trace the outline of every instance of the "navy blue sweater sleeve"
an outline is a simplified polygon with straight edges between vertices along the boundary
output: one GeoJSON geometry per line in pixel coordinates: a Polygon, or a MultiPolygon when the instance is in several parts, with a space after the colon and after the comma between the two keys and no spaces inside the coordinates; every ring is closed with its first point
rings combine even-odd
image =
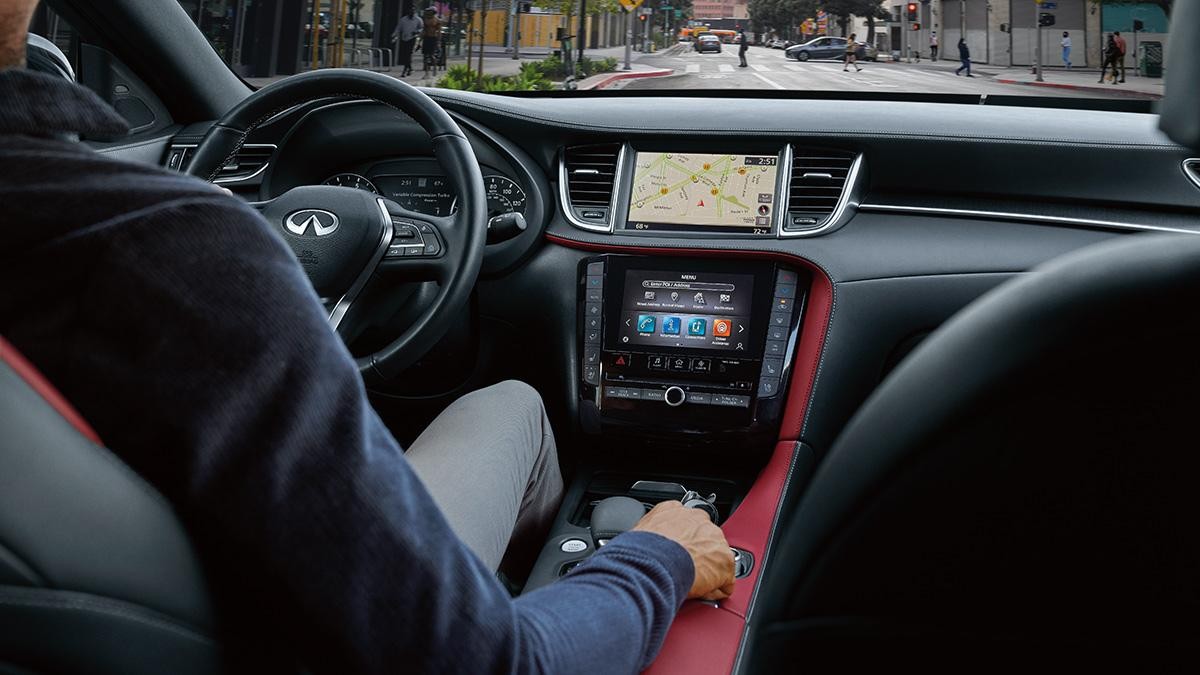
{"type": "Polygon", "coordinates": [[[634,672],[651,662],[692,581],[692,562],[680,545],[650,533],[627,533],[556,584],[513,601],[486,567],[457,539],[369,403],[351,357],[327,324],[306,277],[281,240],[256,213],[233,199],[198,193],[71,232],[43,245],[33,256],[76,262],[83,271],[71,289],[45,289],[73,299],[44,314],[35,328],[14,328],[13,338],[93,423],[108,445],[160,488],[177,506],[203,549],[233,558],[244,586],[259,588],[263,598],[238,609],[257,620],[279,623],[314,670],[342,672],[634,672]]]}

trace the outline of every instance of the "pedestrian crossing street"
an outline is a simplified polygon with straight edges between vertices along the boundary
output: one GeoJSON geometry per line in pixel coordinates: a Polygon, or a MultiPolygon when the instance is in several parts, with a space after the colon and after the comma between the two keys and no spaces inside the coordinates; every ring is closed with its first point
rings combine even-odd
{"type": "Polygon", "coordinates": [[[968,78],[955,76],[951,62],[920,66],[883,62],[862,62],[860,71],[843,72],[843,62],[828,60],[799,62],[785,58],[783,51],[752,48],[747,54],[748,68],[740,68],[736,49],[729,48],[718,54],[685,52],[667,56],[647,58],[642,62],[672,69],[680,77],[657,82],[650,80],[629,83],[629,88],[753,88],[881,91],[963,93],[1013,93],[1010,87],[990,82],[990,78],[968,78]]]}

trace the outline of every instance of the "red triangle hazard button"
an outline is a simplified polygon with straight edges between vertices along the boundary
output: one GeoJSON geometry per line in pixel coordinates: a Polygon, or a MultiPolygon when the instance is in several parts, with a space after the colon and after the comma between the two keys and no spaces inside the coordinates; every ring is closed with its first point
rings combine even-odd
{"type": "Polygon", "coordinates": [[[615,365],[622,366],[627,365],[626,358],[622,355],[617,357],[615,361],[615,365]]]}

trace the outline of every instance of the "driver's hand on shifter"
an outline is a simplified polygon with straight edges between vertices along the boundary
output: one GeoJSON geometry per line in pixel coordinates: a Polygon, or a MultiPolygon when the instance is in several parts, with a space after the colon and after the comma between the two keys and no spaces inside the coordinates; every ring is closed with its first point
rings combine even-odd
{"type": "Polygon", "coordinates": [[[721,529],[711,522],[707,514],[698,509],[686,508],[678,501],[667,501],[658,504],[631,529],[656,533],[681,544],[692,558],[695,568],[695,578],[688,595],[688,599],[723,600],[733,593],[735,568],[733,553],[721,529]]]}

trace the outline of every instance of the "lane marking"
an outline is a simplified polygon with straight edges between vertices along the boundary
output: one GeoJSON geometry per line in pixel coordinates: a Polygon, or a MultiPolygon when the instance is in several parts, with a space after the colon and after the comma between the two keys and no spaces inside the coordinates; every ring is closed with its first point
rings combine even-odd
{"type": "Polygon", "coordinates": [[[728,72],[730,73],[734,71],[734,67],[730,64],[719,64],[719,70],[722,72],[728,72]]]}
{"type": "Polygon", "coordinates": [[[767,66],[756,64],[750,64],[750,67],[757,71],[762,72],[771,72],[771,68],[767,66]]]}
{"type": "Polygon", "coordinates": [[[686,70],[687,73],[696,73],[700,71],[700,65],[693,63],[687,65],[686,70]]]}
{"type": "Polygon", "coordinates": [[[782,90],[787,88],[781,85],[766,77],[757,72],[754,72],[753,75],[758,78],[765,82],[774,88],[782,90]]]}

